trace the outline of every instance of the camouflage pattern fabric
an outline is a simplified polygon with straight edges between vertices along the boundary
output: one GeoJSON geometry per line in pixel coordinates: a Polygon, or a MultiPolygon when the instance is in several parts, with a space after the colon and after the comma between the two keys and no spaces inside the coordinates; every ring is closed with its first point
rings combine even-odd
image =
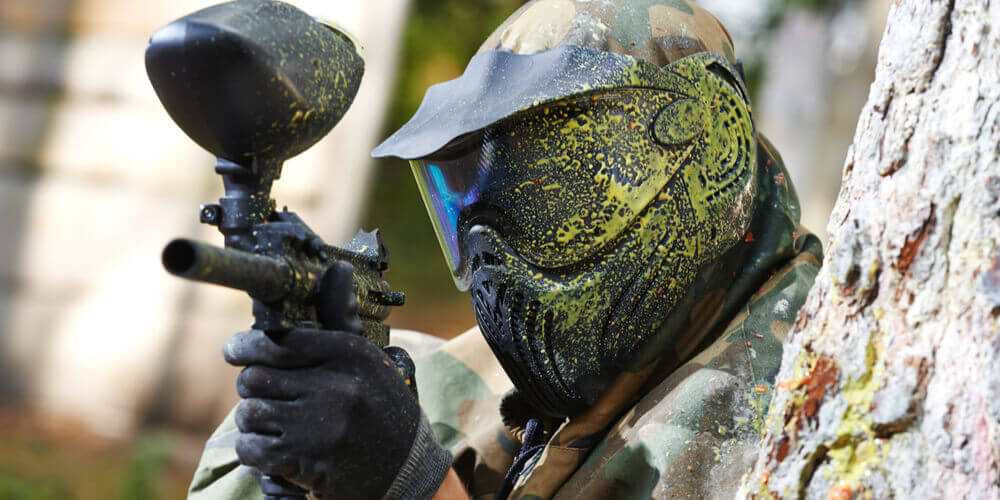
{"type": "MultiPolygon", "coordinates": [[[[510,498],[731,498],[754,455],[780,363],[782,342],[807,294],[821,262],[820,241],[798,225],[799,205],[784,168],[769,142],[761,140],[759,152],[761,190],[758,201],[758,215],[744,242],[728,255],[742,257],[736,262],[719,262],[721,268],[741,274],[728,289],[714,289],[710,280],[697,283],[685,310],[683,343],[667,347],[647,369],[621,374],[593,408],[564,422],[545,421],[547,445],[528,461],[510,498]]],[[[477,327],[443,346],[440,350],[417,360],[417,378],[423,404],[440,442],[454,453],[454,466],[473,498],[493,498],[522,443],[525,421],[532,415],[491,354],[477,327]]]]}
{"type": "Polygon", "coordinates": [[[661,67],[693,54],[701,52],[713,52],[727,58],[731,63],[736,64],[732,39],[725,27],[708,11],[688,0],[536,0],[526,4],[507,19],[481,46],[479,53],[495,50],[509,51],[518,54],[533,54],[557,47],[569,45],[628,55],[651,62],[661,67]]]}

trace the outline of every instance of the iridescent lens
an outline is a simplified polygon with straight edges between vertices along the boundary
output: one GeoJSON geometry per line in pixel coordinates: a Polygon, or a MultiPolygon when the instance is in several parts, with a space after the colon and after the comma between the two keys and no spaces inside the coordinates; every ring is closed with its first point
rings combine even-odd
{"type": "Polygon", "coordinates": [[[464,288],[464,278],[462,274],[463,257],[458,239],[458,231],[459,217],[463,210],[476,202],[479,198],[481,187],[488,179],[488,168],[478,163],[479,151],[477,144],[474,149],[451,158],[414,160],[410,162],[417,184],[449,266],[460,288],[464,288]]]}

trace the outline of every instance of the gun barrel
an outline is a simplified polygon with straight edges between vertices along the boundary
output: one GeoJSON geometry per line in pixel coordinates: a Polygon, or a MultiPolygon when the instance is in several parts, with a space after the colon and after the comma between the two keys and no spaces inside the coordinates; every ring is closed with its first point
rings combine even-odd
{"type": "Polygon", "coordinates": [[[162,254],[162,261],[166,270],[174,275],[196,281],[205,282],[245,291],[252,297],[266,303],[280,300],[292,292],[295,285],[295,275],[290,266],[282,260],[271,258],[237,250],[223,248],[187,239],[175,239],[166,246],[162,254]]]}

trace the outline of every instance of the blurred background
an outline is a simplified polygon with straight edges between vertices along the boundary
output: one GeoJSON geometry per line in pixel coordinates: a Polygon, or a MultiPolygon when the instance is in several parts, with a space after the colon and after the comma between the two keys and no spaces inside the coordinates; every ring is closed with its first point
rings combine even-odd
{"type": "MultiPolygon", "coordinates": [[[[159,104],[145,76],[143,53],[147,37],[162,24],[215,2],[211,0],[0,0],[0,499],[112,498],[131,499],[182,498],[206,437],[236,401],[235,371],[222,361],[219,350],[228,336],[249,326],[249,299],[235,292],[183,282],[164,273],[158,260],[163,244],[180,235],[222,244],[217,231],[198,224],[197,206],[216,200],[223,192],[211,159],[176,128],[159,104]]],[[[475,324],[467,298],[454,289],[407,165],[398,161],[371,161],[367,152],[411,116],[429,85],[456,77],[484,39],[522,0],[302,0],[291,2],[317,16],[334,19],[353,30],[364,45],[368,70],[353,108],[329,138],[287,164],[275,191],[276,200],[296,211],[332,244],[345,243],[358,228],[381,228],[393,256],[389,282],[409,295],[407,305],[394,312],[389,324],[450,338],[475,324]]],[[[701,0],[730,29],[747,69],[759,127],[781,150],[802,199],[805,225],[825,238],[826,219],[839,187],[842,164],[873,75],[877,46],[891,0],[701,0]]]]}

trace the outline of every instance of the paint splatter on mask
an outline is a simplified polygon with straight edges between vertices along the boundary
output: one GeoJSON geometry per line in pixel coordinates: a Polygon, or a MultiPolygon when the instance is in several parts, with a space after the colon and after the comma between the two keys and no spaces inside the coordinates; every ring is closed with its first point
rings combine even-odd
{"type": "Polygon", "coordinates": [[[413,119],[373,153],[409,159],[458,287],[471,291],[476,316],[485,337],[516,386],[540,412],[553,416],[572,415],[590,406],[618,373],[630,369],[646,345],[662,345],[660,325],[703,273],[745,235],[754,209],[756,139],[747,94],[738,71],[723,55],[698,51],[661,68],[644,59],[575,45],[560,45],[540,52],[517,54],[505,49],[483,52],[472,59],[463,77],[431,88],[413,119]]]}

